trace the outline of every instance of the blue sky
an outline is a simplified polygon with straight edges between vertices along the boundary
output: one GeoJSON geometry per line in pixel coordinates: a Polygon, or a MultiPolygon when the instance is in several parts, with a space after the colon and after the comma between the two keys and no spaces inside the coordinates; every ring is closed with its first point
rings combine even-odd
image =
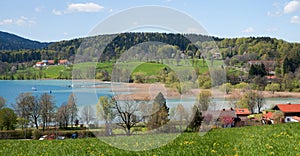
{"type": "Polygon", "coordinates": [[[229,37],[268,36],[277,38],[292,42],[300,42],[300,0],[228,0],[224,1],[212,0],[193,0],[125,0],[102,0],[98,1],[94,0],[87,1],[79,0],[71,1],[73,0],[29,0],[25,1],[17,0],[5,0],[0,2],[0,30],[12,33],[31,39],[41,41],[56,41],[87,36],[100,22],[123,10],[139,6],[152,5],[163,6],[175,9],[179,11],[187,14],[192,17],[202,25],[209,34],[219,37],[229,37]]]}

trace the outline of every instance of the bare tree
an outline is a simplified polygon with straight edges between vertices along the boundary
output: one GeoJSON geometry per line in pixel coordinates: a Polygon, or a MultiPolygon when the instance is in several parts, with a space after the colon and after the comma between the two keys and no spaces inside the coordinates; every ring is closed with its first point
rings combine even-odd
{"type": "Polygon", "coordinates": [[[68,126],[69,121],[70,117],[69,111],[68,108],[67,103],[63,103],[58,109],[56,117],[56,121],[58,122],[60,127],[63,128],[67,128],[68,126]]]}
{"type": "Polygon", "coordinates": [[[88,128],[90,124],[95,118],[95,112],[91,105],[87,105],[83,107],[81,111],[80,112],[81,118],[86,124],[88,128]]]}
{"type": "Polygon", "coordinates": [[[17,98],[16,108],[16,112],[20,115],[20,117],[27,119],[30,119],[34,124],[36,128],[37,130],[38,128],[38,121],[40,117],[41,111],[41,106],[37,99],[39,98],[35,97],[30,93],[21,93],[17,98]]]}
{"type": "Polygon", "coordinates": [[[262,93],[251,90],[250,90],[246,92],[238,102],[240,106],[244,107],[248,107],[251,111],[253,114],[255,111],[256,106],[259,113],[261,109],[265,103],[265,100],[262,94],[262,93]]]}
{"type": "Polygon", "coordinates": [[[257,106],[258,112],[259,114],[261,112],[261,108],[263,107],[265,103],[265,99],[261,91],[257,92],[255,92],[255,94],[254,99],[257,106]]]}
{"type": "MultiPolygon", "coordinates": [[[[128,98],[130,97],[125,97],[125,99],[119,100],[115,103],[115,107],[117,112],[117,118],[118,116],[121,120],[122,121],[117,124],[122,127],[123,127],[126,133],[126,135],[130,135],[131,133],[131,128],[136,125],[137,121],[138,122],[137,118],[137,114],[139,106],[139,105],[138,101],[128,98]]],[[[117,99],[119,98],[117,97],[116,97],[117,99]]]]}
{"type": "Polygon", "coordinates": [[[74,94],[70,94],[70,97],[69,95],[67,106],[70,118],[71,126],[72,127],[73,127],[73,123],[74,123],[76,116],[77,118],[78,109],[76,103],[76,99],[74,94]]]}
{"type": "Polygon", "coordinates": [[[54,101],[53,96],[47,93],[45,93],[41,95],[39,100],[41,107],[41,116],[43,127],[43,132],[45,129],[51,121],[52,117],[53,119],[54,113],[55,104],[54,101]]]}

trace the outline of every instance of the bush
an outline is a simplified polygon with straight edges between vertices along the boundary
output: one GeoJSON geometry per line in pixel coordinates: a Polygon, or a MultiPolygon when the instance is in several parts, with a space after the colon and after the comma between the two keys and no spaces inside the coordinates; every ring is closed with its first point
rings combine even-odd
{"type": "Polygon", "coordinates": [[[0,139],[30,139],[32,135],[32,130],[11,130],[7,131],[0,131],[0,139]]]}
{"type": "Polygon", "coordinates": [[[42,136],[42,132],[40,130],[36,129],[33,131],[33,139],[37,140],[42,136]]]}

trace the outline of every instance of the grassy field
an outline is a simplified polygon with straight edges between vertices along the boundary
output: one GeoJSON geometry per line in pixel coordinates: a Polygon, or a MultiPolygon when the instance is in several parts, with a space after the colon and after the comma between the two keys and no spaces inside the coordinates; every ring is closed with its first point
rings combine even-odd
{"type": "MultiPolygon", "coordinates": [[[[156,149],[136,152],[132,151],[122,150],[111,146],[96,138],[57,140],[49,141],[27,140],[0,140],[0,155],[80,155],[160,155],[248,155],[300,155],[300,135],[299,131],[300,127],[300,123],[293,123],[291,124],[285,124],[262,126],[256,126],[239,128],[223,129],[216,129],[209,132],[203,136],[199,136],[198,133],[184,133],[168,144],[156,149]]],[[[149,142],[141,141],[137,141],[137,135],[132,137],[119,137],[113,142],[118,142],[123,144],[124,148],[131,148],[128,142],[136,141],[135,146],[144,146],[150,143],[149,142]]],[[[159,137],[167,137],[171,134],[165,135],[161,134],[151,138],[155,139],[159,137]]]]}
{"type": "MultiPolygon", "coordinates": [[[[23,79],[39,79],[39,77],[46,78],[54,79],[58,79],[63,78],[61,79],[71,78],[72,69],[82,69],[86,72],[86,69],[96,67],[97,71],[106,70],[110,74],[114,68],[118,67],[121,69],[126,69],[132,72],[132,74],[139,72],[144,72],[147,76],[156,75],[160,73],[165,67],[169,67],[176,72],[177,71],[190,71],[194,72],[195,69],[199,70],[199,75],[208,72],[209,68],[209,62],[205,63],[201,61],[197,61],[197,63],[194,63],[193,67],[190,65],[193,63],[186,61],[181,61],[177,67],[175,60],[170,60],[167,64],[156,63],[144,62],[129,62],[125,63],[119,62],[115,64],[111,62],[103,62],[99,63],[91,62],[86,62],[74,65],[73,67],[57,66],[52,66],[44,67],[41,69],[31,67],[24,70],[18,70],[16,74],[14,74],[14,79],[18,79],[19,75],[24,74],[23,79]]],[[[215,63],[218,66],[222,64],[222,61],[216,60],[215,63]]]]}

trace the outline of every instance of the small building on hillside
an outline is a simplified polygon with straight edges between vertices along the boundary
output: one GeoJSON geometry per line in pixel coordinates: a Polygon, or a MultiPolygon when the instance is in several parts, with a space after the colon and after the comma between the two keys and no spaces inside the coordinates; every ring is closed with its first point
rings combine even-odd
{"type": "Polygon", "coordinates": [[[60,65],[69,65],[69,61],[67,60],[59,60],[58,63],[60,65]]]}
{"type": "Polygon", "coordinates": [[[42,67],[46,66],[46,63],[42,62],[36,62],[35,67],[42,67]]]}
{"type": "MultiPolygon", "coordinates": [[[[53,60],[43,60],[39,62],[38,62],[33,66],[36,67],[42,67],[50,65],[55,65],[55,61],[53,60]]],[[[61,65],[68,65],[71,63],[67,60],[58,60],[58,63],[56,64],[61,65]]]]}
{"type": "Polygon", "coordinates": [[[300,104],[293,104],[289,103],[287,104],[278,104],[272,109],[275,110],[280,110],[284,115],[284,121],[286,122],[290,122],[296,117],[300,117],[300,104]]]}
{"type": "Polygon", "coordinates": [[[235,111],[235,113],[237,116],[238,117],[242,120],[247,120],[248,119],[247,116],[250,115],[251,115],[251,113],[248,108],[236,108],[235,111]]]}
{"type": "Polygon", "coordinates": [[[54,60],[48,60],[48,65],[54,65],[54,60]]]}

